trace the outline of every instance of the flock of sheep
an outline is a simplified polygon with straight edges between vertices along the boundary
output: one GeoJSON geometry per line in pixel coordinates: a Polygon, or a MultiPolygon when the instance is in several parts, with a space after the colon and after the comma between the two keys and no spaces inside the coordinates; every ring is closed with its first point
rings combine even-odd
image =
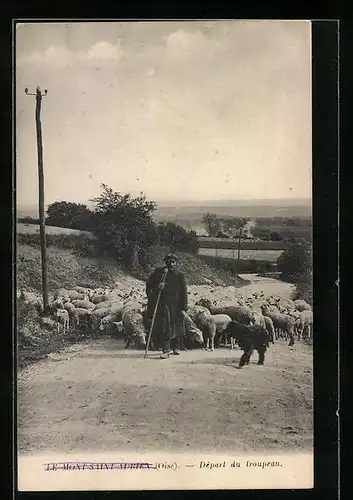
{"type": "MultiPolygon", "coordinates": [[[[289,341],[289,346],[294,345],[294,337],[312,339],[313,316],[310,305],[302,300],[294,300],[271,296],[266,298],[262,292],[253,294],[247,298],[235,298],[230,302],[222,302],[191,296],[191,305],[184,315],[184,333],[181,347],[196,346],[211,350],[222,345],[230,345],[232,349],[237,338],[231,334],[230,324],[241,324],[245,326],[257,325],[266,331],[270,342],[283,338],[289,341]]],[[[146,308],[146,296],[143,287],[132,287],[129,292],[124,292],[117,287],[93,289],[78,286],[70,290],[60,288],[53,296],[49,306],[50,316],[47,320],[55,323],[56,328],[66,331],[70,328],[79,329],[84,334],[108,333],[125,339],[125,347],[145,348],[148,332],[148,324],[145,316],[146,308]]],[[[23,291],[19,295],[25,300],[41,308],[40,301],[28,292],[23,291]]],[[[153,336],[151,347],[153,349],[153,336]]]]}
{"type": "Polygon", "coordinates": [[[270,296],[267,300],[263,294],[254,293],[245,300],[241,298],[233,299],[232,304],[220,304],[216,301],[200,298],[188,313],[196,324],[201,328],[203,332],[207,332],[206,347],[212,350],[223,342],[227,343],[227,333],[229,337],[229,326],[231,322],[245,326],[258,325],[266,331],[268,339],[273,343],[280,338],[284,338],[289,341],[289,346],[294,345],[295,336],[300,340],[304,338],[312,339],[313,315],[310,305],[303,300],[293,300],[270,296]]]}
{"type": "MultiPolygon", "coordinates": [[[[52,300],[49,305],[49,316],[45,320],[50,326],[54,320],[58,332],[61,328],[65,332],[70,328],[80,330],[82,334],[101,333],[120,333],[124,330],[127,345],[133,344],[140,347],[146,344],[145,331],[140,312],[141,292],[133,287],[129,293],[123,293],[118,289],[112,288],[108,289],[98,288],[93,290],[88,288],[78,286],[70,290],[60,289],[55,292],[52,300]]],[[[21,291],[20,296],[24,301],[42,309],[41,301],[29,292],[21,291]]]]}

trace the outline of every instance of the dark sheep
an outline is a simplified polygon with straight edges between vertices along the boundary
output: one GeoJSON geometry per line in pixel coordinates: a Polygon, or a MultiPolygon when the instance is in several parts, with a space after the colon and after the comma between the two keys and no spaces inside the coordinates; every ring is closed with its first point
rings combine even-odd
{"type": "Polygon", "coordinates": [[[257,350],[259,355],[258,364],[263,366],[265,359],[265,353],[269,345],[269,338],[266,329],[259,325],[255,325],[247,326],[234,320],[230,322],[225,331],[229,338],[233,338],[238,344],[240,348],[244,351],[239,363],[239,368],[243,367],[245,364],[249,364],[250,358],[254,350],[257,350]]]}

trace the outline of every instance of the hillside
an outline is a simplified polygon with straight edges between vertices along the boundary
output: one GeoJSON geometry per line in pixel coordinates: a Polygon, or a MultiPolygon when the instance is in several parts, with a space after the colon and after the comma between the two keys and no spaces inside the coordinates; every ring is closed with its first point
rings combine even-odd
{"type": "MultiPolygon", "coordinates": [[[[134,280],[144,280],[155,266],[162,265],[166,249],[162,247],[156,247],[153,251],[150,265],[147,269],[136,272],[134,276],[128,275],[112,260],[94,257],[83,257],[76,254],[73,250],[48,246],[48,287],[50,291],[63,287],[73,287],[77,285],[91,287],[110,286],[117,282],[129,279],[134,286],[134,280]]],[[[216,285],[231,285],[239,287],[247,283],[240,278],[233,279],[226,271],[216,269],[209,266],[201,259],[196,256],[181,252],[178,252],[179,259],[178,268],[184,272],[190,285],[201,285],[206,284],[210,281],[216,285]]],[[[17,243],[17,288],[36,291],[41,291],[41,258],[39,245],[33,245],[17,243]]]]}
{"type": "MultiPolygon", "coordinates": [[[[45,225],[46,234],[51,235],[65,234],[70,235],[78,235],[85,234],[88,238],[93,239],[95,238],[93,234],[88,231],[59,227],[45,225]]],[[[39,224],[25,223],[16,223],[16,230],[17,234],[40,234],[40,228],[39,224]]]]}

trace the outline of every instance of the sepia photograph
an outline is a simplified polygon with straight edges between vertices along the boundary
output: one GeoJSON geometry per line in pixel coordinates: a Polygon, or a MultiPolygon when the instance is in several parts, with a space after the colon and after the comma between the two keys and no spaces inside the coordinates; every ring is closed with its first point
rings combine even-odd
{"type": "Polygon", "coordinates": [[[76,21],[14,21],[14,83],[16,222],[16,442],[18,491],[136,490],[305,489],[314,488],[313,400],[312,179],[312,74],[311,21],[302,20],[76,21]]]}

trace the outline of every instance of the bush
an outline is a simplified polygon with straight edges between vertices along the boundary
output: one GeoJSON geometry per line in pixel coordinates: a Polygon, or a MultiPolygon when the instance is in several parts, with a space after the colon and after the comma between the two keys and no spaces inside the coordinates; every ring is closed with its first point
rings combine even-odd
{"type": "Polygon", "coordinates": [[[279,256],[278,261],[278,269],[282,274],[282,278],[287,281],[292,282],[295,286],[294,299],[303,299],[312,304],[312,256],[311,247],[308,243],[296,244],[298,243],[292,245],[279,256]]]}
{"type": "Polygon", "coordinates": [[[310,276],[312,267],[311,258],[311,247],[307,244],[293,244],[280,255],[277,262],[278,269],[282,274],[283,278],[294,283],[298,283],[310,276]]]}
{"type": "Polygon", "coordinates": [[[196,254],[199,248],[199,244],[196,232],[187,230],[181,226],[171,222],[165,223],[160,223],[157,227],[159,237],[159,241],[160,245],[169,247],[171,251],[177,251],[177,250],[191,253],[196,254]]]}
{"type": "Polygon", "coordinates": [[[283,240],[283,238],[278,232],[274,231],[270,233],[270,240],[273,241],[279,241],[283,240]]]}
{"type": "Polygon", "coordinates": [[[18,218],[18,222],[20,223],[29,224],[39,224],[40,222],[39,218],[33,218],[29,216],[24,217],[18,218]]]}
{"type": "Polygon", "coordinates": [[[304,281],[303,279],[303,281],[299,283],[295,286],[295,290],[293,295],[293,299],[295,300],[299,299],[304,300],[308,303],[312,305],[313,304],[312,285],[312,281],[310,280],[304,281]]]}
{"type": "Polygon", "coordinates": [[[40,315],[37,309],[31,304],[26,304],[23,299],[19,298],[17,301],[17,337],[19,346],[23,346],[36,344],[41,334],[41,331],[39,323],[40,319],[40,315]]]}
{"type": "Polygon", "coordinates": [[[32,362],[40,359],[53,352],[57,351],[73,342],[78,342],[82,340],[82,336],[77,331],[69,331],[64,334],[62,330],[58,333],[54,321],[47,317],[41,316],[35,306],[26,303],[22,298],[17,298],[17,358],[18,366],[21,368],[32,362]]]}
{"type": "Polygon", "coordinates": [[[158,242],[158,234],[156,226],[152,218],[152,214],[156,207],[155,203],[147,201],[144,195],[134,198],[129,195],[122,195],[114,191],[106,185],[102,184],[103,193],[99,197],[92,200],[96,205],[94,213],[94,226],[93,231],[97,238],[100,249],[103,254],[115,258],[120,263],[128,269],[133,269],[144,263],[148,258],[149,249],[158,242]]]}
{"type": "Polygon", "coordinates": [[[88,209],[86,205],[70,202],[63,201],[59,202],[56,202],[48,206],[47,213],[46,224],[57,227],[61,227],[84,230],[91,230],[94,222],[94,214],[88,209]]]}

